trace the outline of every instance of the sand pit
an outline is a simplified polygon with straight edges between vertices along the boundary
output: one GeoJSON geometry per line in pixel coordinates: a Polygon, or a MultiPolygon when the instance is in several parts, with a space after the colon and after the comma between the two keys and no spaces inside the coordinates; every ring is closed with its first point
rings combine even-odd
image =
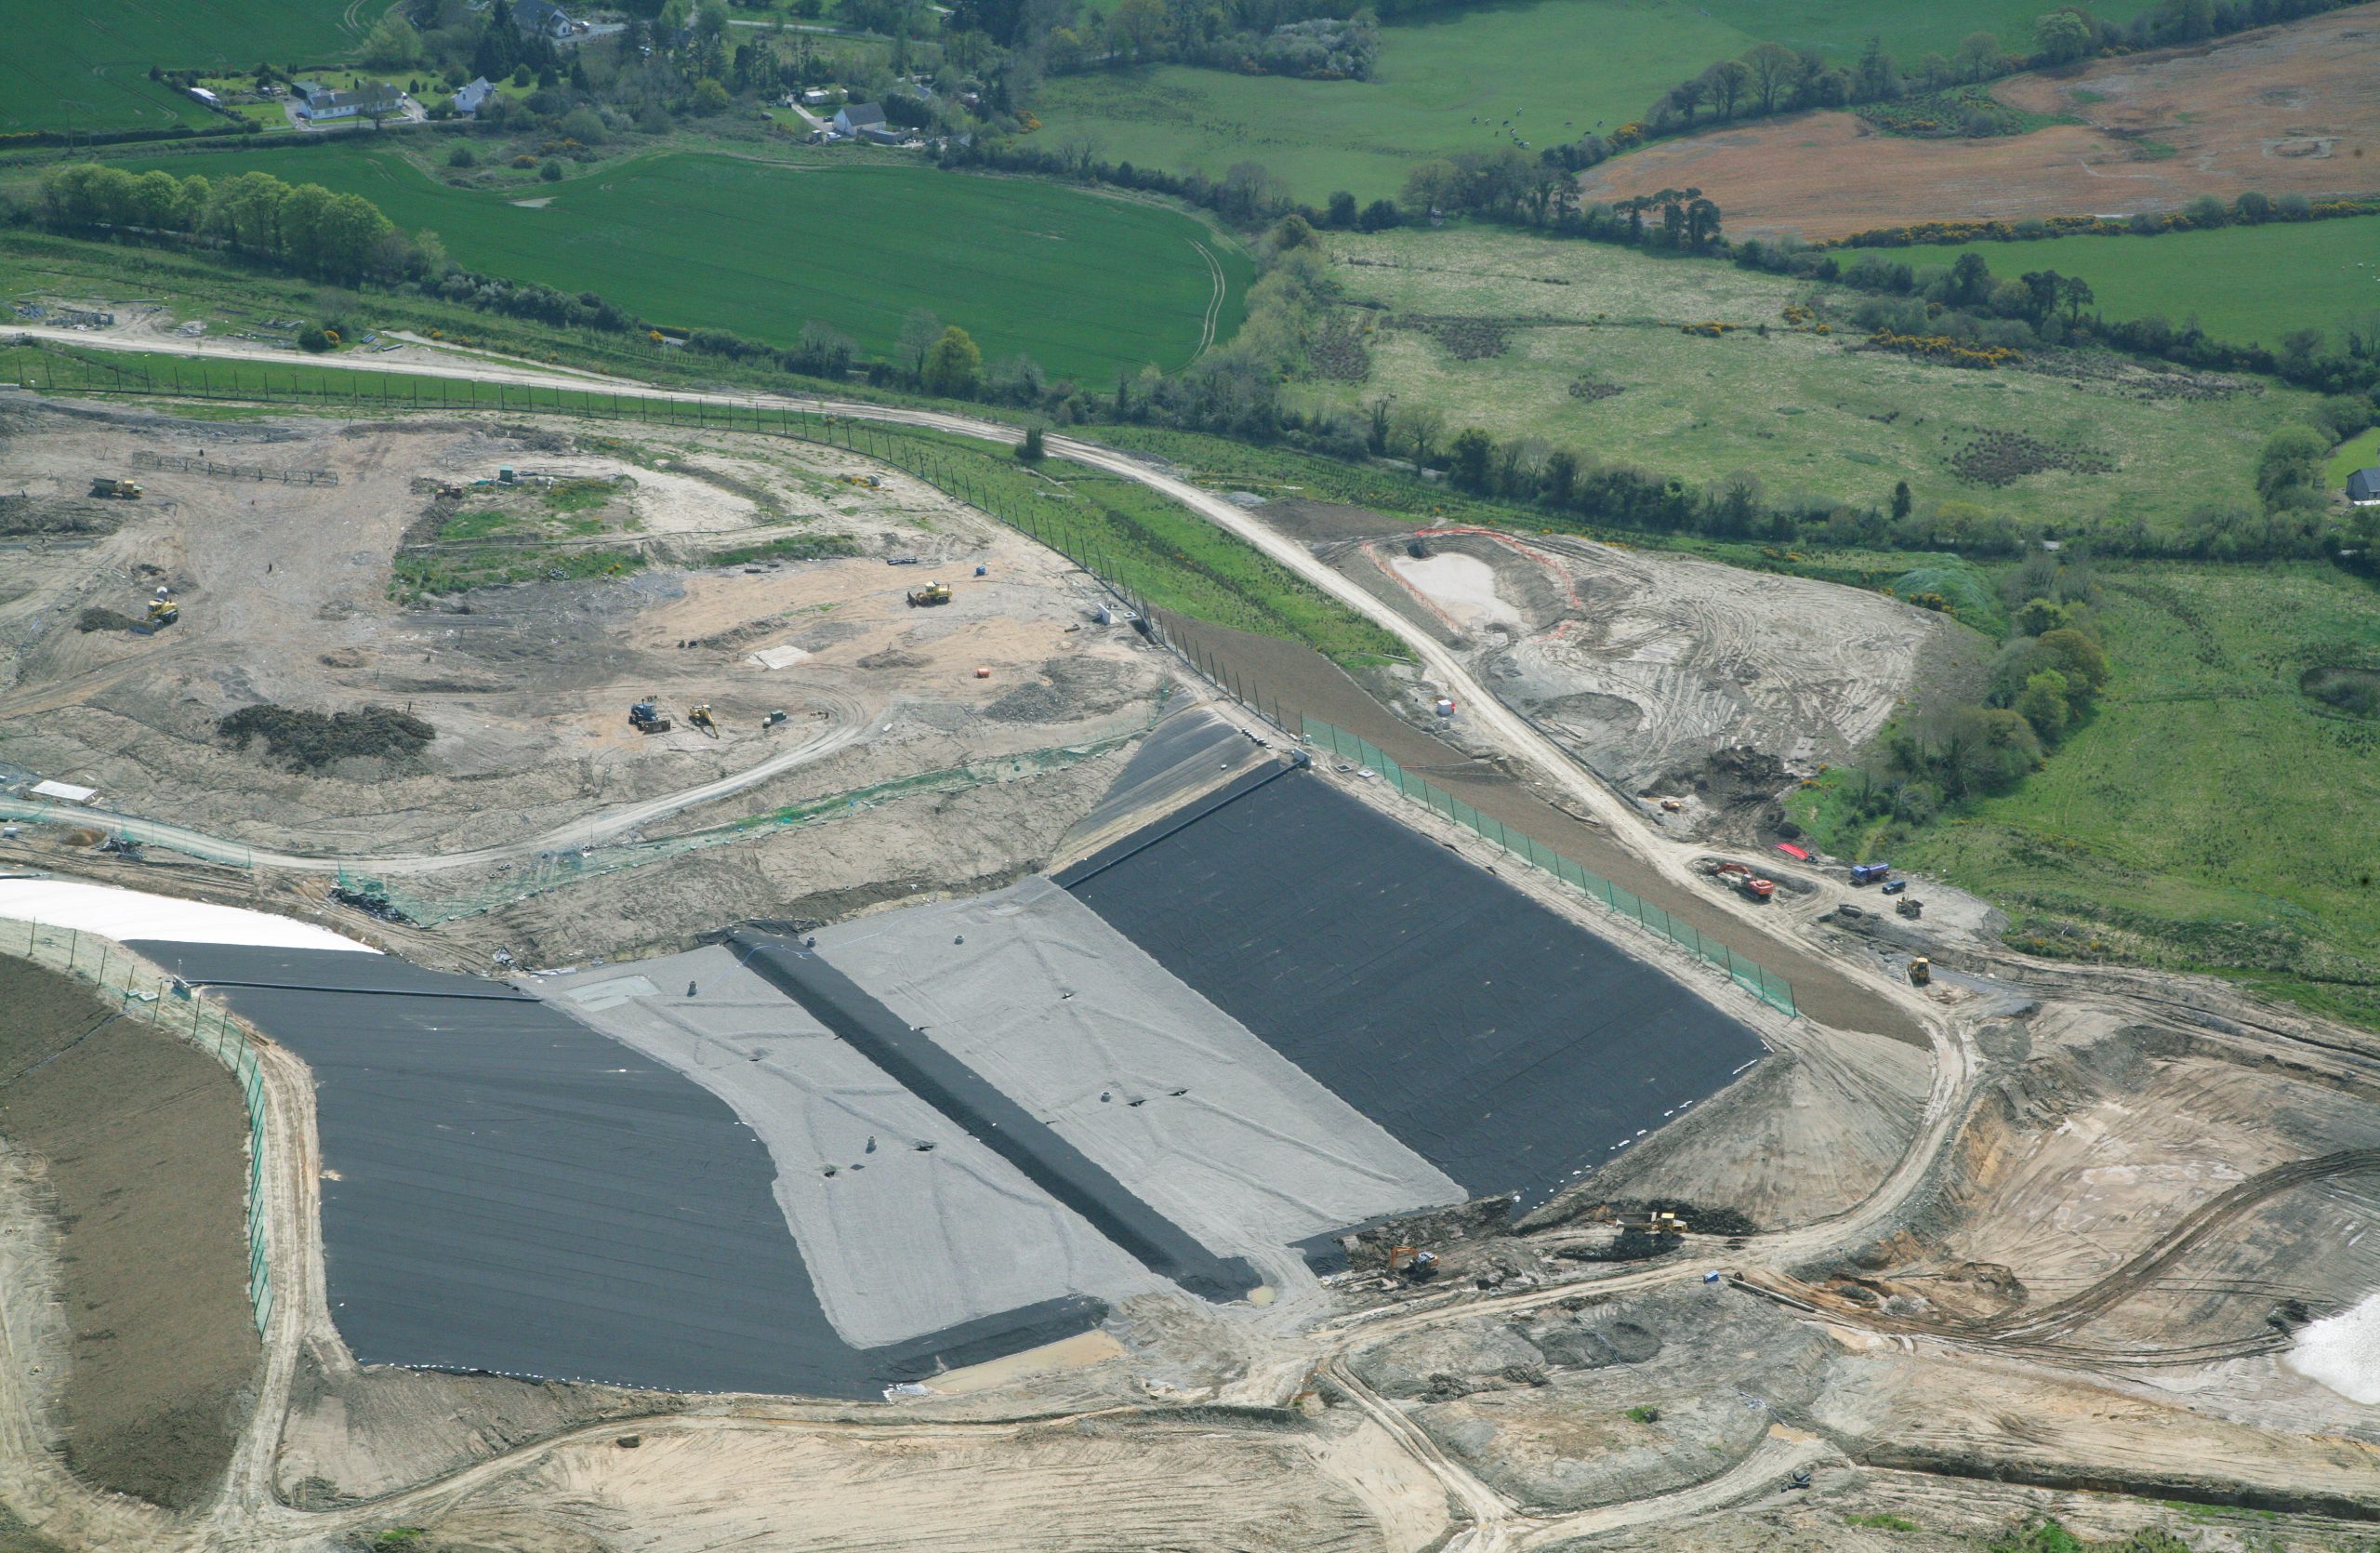
{"type": "Polygon", "coordinates": [[[1090,1293],[1111,1301],[1164,1285],[992,1152],[832,1035],[793,1001],[718,948],[538,980],[536,990],[615,1039],[677,1069],[726,1101],[766,1146],[777,1167],[774,1194],[795,1236],[826,1316],[845,1341],[860,1348],[894,1343],[1036,1304],[1090,1293]]]}
{"type": "Polygon", "coordinates": [[[1469,631],[1499,628],[1516,630],[1526,627],[1521,612],[1498,595],[1495,570],[1482,560],[1467,555],[1444,551],[1420,560],[1399,555],[1389,560],[1389,566],[1459,630],[1469,631]]]}
{"type": "Polygon", "coordinates": [[[1468,528],[1423,532],[1430,556],[1414,561],[1402,544],[1374,541],[1345,551],[1341,569],[1381,584],[1382,594],[1418,619],[1449,631],[1485,682],[1612,782],[1632,792],[1696,771],[1723,751],[1749,749],[1799,771],[1846,759],[1881,727],[1920,670],[1922,658],[1962,633],[1945,617],[1870,591],[1566,538],[1520,538],[1468,528]]]}
{"type": "Polygon", "coordinates": [[[2370,194],[2380,179],[2364,149],[2380,147],[2380,93],[2372,89],[2372,44],[2380,7],[2366,6],[2201,45],[2101,61],[2075,73],[2018,75],[1992,88],[2009,105],[2083,119],[2018,136],[1976,139],[1917,139],[1883,135],[1850,113],[1826,113],[1783,117],[1670,140],[1608,162],[1582,176],[1583,197],[1607,202],[1670,187],[1699,186],[1722,206],[1731,234],[1792,233],[1814,241],[1927,219],[1979,219],[2174,210],[2207,192],[2226,199],[2244,190],[2318,196],[2370,194]]]}
{"type": "Polygon", "coordinates": [[[2380,1294],[2373,1294],[2345,1313],[2313,1322],[2304,1329],[2285,1361],[2290,1368],[2356,1402],[2369,1406],[2380,1406],[2380,1294]]]}

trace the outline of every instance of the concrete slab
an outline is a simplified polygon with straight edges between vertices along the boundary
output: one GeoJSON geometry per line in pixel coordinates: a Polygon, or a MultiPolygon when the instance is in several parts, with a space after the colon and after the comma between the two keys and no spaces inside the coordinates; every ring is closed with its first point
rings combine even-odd
{"type": "Polygon", "coordinates": [[[988,896],[862,919],[815,935],[820,954],[1040,1119],[1142,1200],[1216,1253],[1255,1256],[1382,1214],[1461,1201],[1462,1188],[1193,990],[1050,880],[1036,878],[988,896]]]}
{"type": "Polygon", "coordinates": [[[765,1145],[777,1168],[773,1193],[793,1232],[826,1316],[845,1341],[862,1347],[895,1343],[1041,1301],[1090,1294],[1111,1301],[1167,1286],[1019,1172],[833,1035],[797,1003],[741,964],[729,948],[712,947],[680,955],[523,983],[620,1042],[683,1074],[725,1102],[765,1145]]]}

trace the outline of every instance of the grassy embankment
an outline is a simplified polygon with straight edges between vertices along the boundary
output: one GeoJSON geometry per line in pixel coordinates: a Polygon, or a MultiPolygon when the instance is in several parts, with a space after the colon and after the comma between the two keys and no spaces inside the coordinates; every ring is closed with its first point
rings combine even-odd
{"type": "MultiPolygon", "coordinates": [[[[1635,119],[1666,86],[1768,38],[1854,60],[1872,34],[1911,65],[1927,50],[1949,55],[1971,31],[1993,29],[2007,46],[2024,46],[2040,7],[2030,0],[1987,0],[1956,8],[1897,4],[1890,0],[1540,0],[1534,4],[1463,7],[1384,26],[1372,81],[1303,81],[1176,66],[1052,77],[1033,103],[1051,142],[1087,136],[1107,159],[1219,176],[1236,162],[1256,161],[1288,181],[1295,197],[1318,206],[1336,188],[1365,199],[1395,196],[1410,166],[1427,158],[1512,144],[1503,122],[1538,150],[1635,119]]],[[[2120,21],[2145,8],[2149,0],[2119,0],[2094,11],[2120,21]]]]}
{"type": "Polygon", "coordinates": [[[2281,223],[2143,236],[2076,236],[1878,251],[1920,269],[1946,268],[1964,253],[1975,252],[2003,280],[2040,269],[2082,276],[2093,287],[2098,311],[2113,320],[2160,314],[2179,326],[2193,319],[2215,338],[2278,348],[2282,335],[2302,328],[2329,329],[2344,317],[2380,312],[2380,215],[2306,223],[2281,223]]]}
{"type": "Polygon", "coordinates": [[[1535,435],[1589,456],[1703,483],[1747,471],[1775,498],[1802,494],[1864,506],[1881,505],[1904,480],[1919,503],[1963,501],[2029,525],[2073,530],[2140,517],[2153,530],[2171,530],[2204,504],[2254,508],[2250,471],[2262,439],[2311,406],[2311,395],[2256,384],[2219,399],[2144,396],[2149,381],[2088,382],[2067,371],[1971,370],[1854,349],[1856,330],[1822,335],[1788,327],[1782,311],[1818,288],[1727,265],[1491,230],[1451,228],[1329,238],[1342,288],[1359,324],[1374,326],[1366,381],[1305,383],[1295,392],[1310,402],[1354,409],[1382,397],[1442,413],[1448,432],[1475,425],[1501,439],[1535,435]],[[1502,332],[1501,348],[1464,360],[1431,328],[1389,326],[1397,314],[1489,321],[1502,332]],[[2012,476],[1997,438],[2027,438],[2036,471],[2012,476]],[[1682,325],[1710,321],[1735,325],[1720,338],[1686,333],[1682,325]]]}
{"type": "Polygon", "coordinates": [[[1849,857],[1877,856],[1947,878],[2003,906],[2015,920],[2011,942],[2059,957],[2138,962],[2215,972],[2324,1013],[2380,1026],[2380,867],[2370,840],[2380,804],[2380,721],[2307,692],[2326,669],[2363,667],[2380,692],[2380,587],[2321,563],[2228,568],[2109,563],[2100,616],[2113,670],[2096,713],[2017,790],[1912,831],[1885,821],[1851,821],[1829,785],[1805,790],[1796,804],[1830,849],[1849,857]]]}
{"type": "MultiPolygon", "coordinates": [[[[388,371],[339,369],[304,362],[201,365],[167,353],[59,351],[0,346],[0,382],[20,382],[61,394],[92,391],[215,396],[195,405],[204,414],[258,403],[354,415],[472,410],[659,420],[727,431],[799,429],[921,474],[1079,560],[1158,609],[1310,644],[1341,664],[1360,667],[1402,656],[1395,640],[1242,543],[1132,483],[1053,459],[1036,471],[1022,467],[1009,448],[965,438],[844,421],[830,429],[818,418],[731,406],[698,406],[609,392],[459,382],[388,371]]],[[[469,540],[473,531],[552,538],[584,517],[530,507],[519,513],[452,519],[462,531],[440,537],[469,540]]],[[[634,567],[629,551],[556,549],[534,551],[570,577],[601,576],[634,567]]],[[[400,585],[421,590],[513,579],[520,557],[490,546],[480,573],[399,577],[400,585]]]]}
{"type": "MultiPolygon", "coordinates": [[[[871,354],[891,354],[908,312],[922,307],[970,331],[988,365],[1024,352],[1052,374],[1102,383],[1151,364],[1173,371],[1238,326],[1253,265],[1236,243],[1181,210],[1041,182],[955,175],[922,166],[844,162],[795,168],[740,158],[664,151],[550,183],[492,190],[452,187],[391,146],[361,137],[334,146],[268,152],[188,152],[127,163],[218,178],[254,170],[366,196],[402,229],[437,231],[457,263],[481,272],[571,291],[591,290],[669,327],[714,327],[786,347],[813,318],[845,331],[871,354]]],[[[423,153],[443,153],[443,140],[424,139],[423,153]]]]}
{"type": "Polygon", "coordinates": [[[47,130],[100,131],[219,125],[225,121],[172,86],[148,80],[148,69],[245,70],[261,61],[313,63],[343,55],[354,46],[379,14],[338,0],[23,0],[6,8],[9,64],[0,72],[0,133],[47,130]]]}

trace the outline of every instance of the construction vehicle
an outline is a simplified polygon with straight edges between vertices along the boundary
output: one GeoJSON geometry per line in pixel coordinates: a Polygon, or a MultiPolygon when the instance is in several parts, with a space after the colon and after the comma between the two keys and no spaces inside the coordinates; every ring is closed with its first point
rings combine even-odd
{"type": "Polygon", "coordinates": [[[1896,911],[1902,917],[1914,920],[1922,916],[1924,902],[1914,897],[1904,897],[1896,904],[1896,911]]]}
{"type": "Polygon", "coordinates": [[[1908,968],[1909,978],[1912,985],[1923,987],[1930,984],[1931,972],[1930,959],[1922,956],[1912,958],[1908,968]]]}
{"type": "Polygon", "coordinates": [[[1408,1245],[1392,1247],[1388,1258],[1389,1270],[1415,1281],[1425,1281],[1434,1275],[1438,1259],[1435,1254],[1408,1245]]]}
{"type": "Polygon", "coordinates": [[[661,712],[655,700],[643,700],[632,704],[629,712],[629,721],[632,727],[641,733],[653,734],[667,732],[673,726],[672,720],[661,712]]]}
{"type": "Polygon", "coordinates": [[[921,589],[909,591],[906,596],[910,607],[927,607],[946,604],[952,601],[953,591],[946,583],[933,580],[921,589]]]}
{"type": "Polygon", "coordinates": [[[1686,1232],[1687,1227],[1676,1213],[1670,1211],[1621,1212],[1614,1216],[1615,1222],[1623,1229],[1635,1229],[1658,1235],[1678,1235],[1686,1232]]]}
{"type": "Polygon", "coordinates": [[[721,737],[708,703],[693,706],[688,712],[690,724],[714,738],[721,737]]]}
{"type": "Polygon", "coordinates": [[[169,599],[155,599],[150,601],[144,619],[130,628],[135,634],[152,635],[161,630],[175,623],[178,619],[179,608],[178,604],[169,599]]]}
{"type": "Polygon", "coordinates": [[[124,499],[139,499],[143,494],[143,487],[139,483],[126,479],[95,477],[92,482],[90,495],[95,498],[124,499]]]}
{"type": "Polygon", "coordinates": [[[1856,886],[1882,882],[1887,878],[1891,869],[1890,863],[1856,864],[1851,868],[1850,881],[1856,886]]]}
{"type": "Polygon", "coordinates": [[[1774,882],[1766,878],[1746,875],[1740,880],[1740,889],[1747,897],[1756,901],[1765,902],[1772,898],[1776,888],[1774,882]]]}
{"type": "Polygon", "coordinates": [[[871,475],[842,474],[838,477],[842,483],[855,486],[872,489],[880,488],[881,483],[878,476],[871,475]]]}

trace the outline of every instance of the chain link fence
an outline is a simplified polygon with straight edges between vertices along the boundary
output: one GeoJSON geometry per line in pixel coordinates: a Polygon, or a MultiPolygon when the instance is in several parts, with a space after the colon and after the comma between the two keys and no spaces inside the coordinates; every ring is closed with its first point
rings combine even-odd
{"type": "Polygon", "coordinates": [[[261,1338],[273,1307],[266,1202],[266,1103],[259,1061],[245,1032],[223,1011],[205,1002],[186,983],[157,974],[115,944],[69,929],[23,921],[0,924],[0,948],[27,959],[90,984],[102,1001],[116,1003],[119,1013],[191,1042],[228,1069],[241,1088],[249,1126],[245,1219],[248,1246],[248,1289],[253,1319],[261,1338]]]}
{"type": "Polygon", "coordinates": [[[1620,915],[1636,922],[1726,973],[1743,989],[1791,1016],[1798,1013],[1792,986],[1786,980],[1669,913],[1406,771],[1375,745],[1312,717],[1302,718],[1302,735],[1309,744],[1371,771],[1401,793],[1574,887],[1620,915]]]}

